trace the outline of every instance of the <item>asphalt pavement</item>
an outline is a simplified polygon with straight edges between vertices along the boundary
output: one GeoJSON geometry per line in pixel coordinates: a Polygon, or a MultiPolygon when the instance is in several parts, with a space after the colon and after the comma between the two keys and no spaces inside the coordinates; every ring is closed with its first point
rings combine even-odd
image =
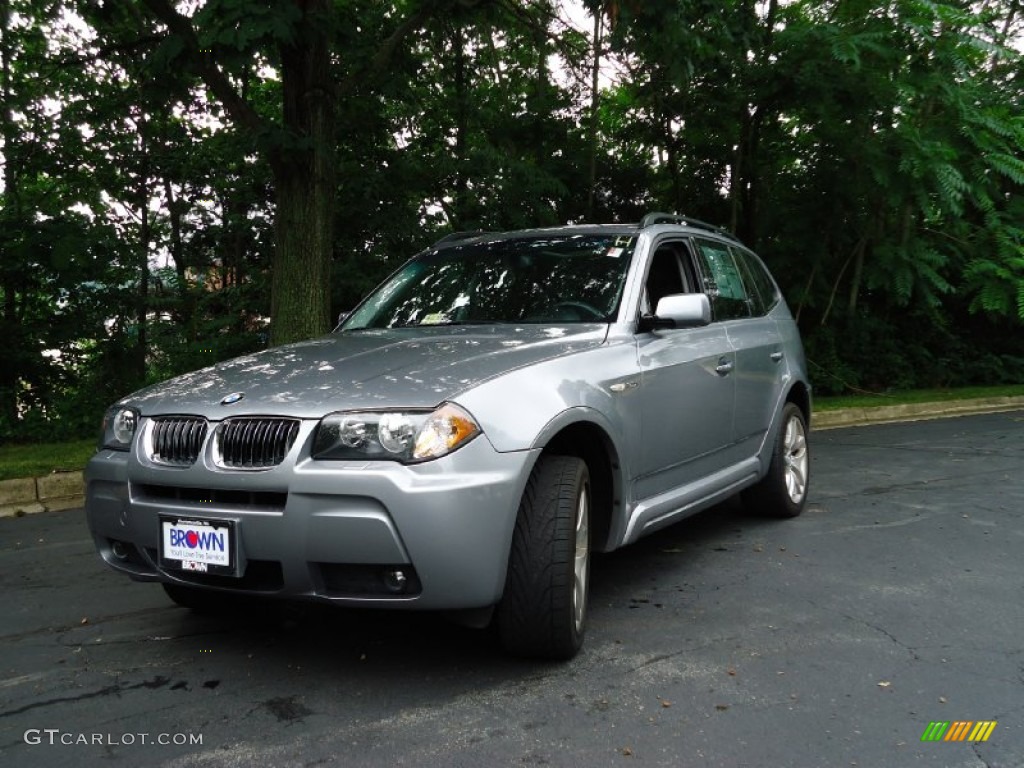
{"type": "Polygon", "coordinates": [[[827,766],[993,768],[1024,767],[1024,411],[940,420],[824,431],[812,435],[812,489],[808,509],[795,520],[775,521],[748,516],[735,502],[717,507],[615,553],[595,558],[589,635],[582,654],[569,664],[537,664],[505,658],[490,634],[452,626],[439,616],[326,610],[259,610],[205,619],[171,606],[158,586],[132,583],[102,566],[89,541],[81,509],[0,520],[0,762],[12,766],[160,765],[165,766],[683,766],[823,768],[827,766]],[[931,722],[996,722],[985,742],[921,740],[931,722]]]}

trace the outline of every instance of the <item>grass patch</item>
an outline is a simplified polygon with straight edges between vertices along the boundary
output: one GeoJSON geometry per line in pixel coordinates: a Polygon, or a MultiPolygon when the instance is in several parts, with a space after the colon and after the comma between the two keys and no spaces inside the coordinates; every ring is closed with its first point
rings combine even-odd
{"type": "Polygon", "coordinates": [[[952,389],[925,389],[888,393],[884,395],[851,395],[820,397],[815,397],[813,401],[814,410],[827,411],[853,407],[874,407],[957,400],[1014,396],[1024,396],[1024,385],[1005,385],[986,387],[971,387],[952,389]]]}
{"type": "Polygon", "coordinates": [[[81,470],[96,450],[96,439],[88,439],[63,443],[13,444],[0,445],[0,480],[48,475],[55,470],[81,470]]]}

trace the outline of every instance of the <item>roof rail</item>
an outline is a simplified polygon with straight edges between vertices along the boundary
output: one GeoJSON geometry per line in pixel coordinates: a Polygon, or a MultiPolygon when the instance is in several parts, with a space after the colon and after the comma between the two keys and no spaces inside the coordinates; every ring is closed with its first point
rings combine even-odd
{"type": "Polygon", "coordinates": [[[484,230],[468,230],[449,233],[435,242],[431,247],[436,247],[440,245],[469,239],[492,233],[484,230]]]}
{"type": "Polygon", "coordinates": [[[701,220],[681,215],[661,212],[653,212],[648,214],[641,220],[640,227],[641,229],[661,223],[670,223],[683,224],[713,232],[727,237],[735,241],[739,242],[737,237],[733,233],[726,229],[701,220]]]}

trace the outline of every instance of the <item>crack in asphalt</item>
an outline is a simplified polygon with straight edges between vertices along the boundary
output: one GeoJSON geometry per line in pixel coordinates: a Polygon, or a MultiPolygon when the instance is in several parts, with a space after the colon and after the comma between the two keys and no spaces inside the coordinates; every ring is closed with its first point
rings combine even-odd
{"type": "Polygon", "coordinates": [[[920,660],[921,658],[915,647],[908,645],[900,640],[885,628],[866,619],[849,614],[818,603],[809,598],[805,598],[806,602],[816,609],[829,611],[848,620],[865,626],[887,637],[890,641],[909,654],[913,660],[920,660]]]}
{"type": "Polygon", "coordinates": [[[931,520],[937,517],[957,514],[953,509],[945,512],[936,512],[925,514],[918,514],[912,517],[883,523],[877,522],[866,524],[844,526],[828,530],[810,532],[809,535],[814,536],[830,535],[865,530],[873,530],[900,527],[931,520]]]}
{"type": "Polygon", "coordinates": [[[1006,475],[1010,470],[1009,466],[963,475],[942,476],[927,480],[919,480],[907,483],[898,483],[888,486],[870,486],[866,488],[859,489],[843,494],[826,494],[822,496],[822,501],[856,498],[865,495],[883,495],[892,491],[907,490],[930,490],[929,486],[933,486],[940,483],[955,482],[962,485],[965,479],[972,479],[1001,474],[1006,475]]]}
{"type": "Polygon", "coordinates": [[[901,641],[890,632],[881,626],[860,618],[840,613],[844,617],[853,621],[857,621],[889,638],[892,642],[905,651],[908,652],[913,660],[921,660],[916,648],[901,641]]]}
{"type": "Polygon", "coordinates": [[[1003,449],[998,450],[969,447],[932,447],[921,445],[878,444],[840,441],[830,441],[829,445],[854,449],[859,448],[865,448],[889,451],[896,450],[925,453],[939,453],[947,455],[962,453],[970,457],[981,455],[992,455],[997,456],[1021,450],[1016,446],[1008,445],[1003,449]]]}
{"type": "Polygon", "coordinates": [[[635,666],[631,667],[628,671],[629,674],[660,662],[673,659],[689,652],[688,650],[681,650],[672,653],[662,654],[657,654],[635,666]]]}
{"type": "Polygon", "coordinates": [[[971,745],[972,750],[979,761],[985,768],[993,768],[988,762],[981,754],[979,750],[979,743],[975,743],[971,745]]]}
{"type": "Polygon", "coordinates": [[[159,675],[150,680],[128,685],[123,685],[119,683],[97,690],[75,696],[59,697],[29,704],[16,709],[0,712],[0,718],[12,716],[36,709],[62,703],[70,703],[112,695],[118,695],[124,692],[143,688],[156,689],[166,686],[171,679],[159,675]]]}
{"type": "Polygon", "coordinates": [[[905,483],[899,483],[886,486],[871,486],[861,489],[859,495],[868,496],[884,495],[894,491],[909,490],[917,491],[924,490],[931,490],[927,487],[935,482],[941,482],[952,478],[938,478],[934,480],[921,480],[905,483]]]}
{"type": "Polygon", "coordinates": [[[105,639],[101,637],[89,640],[68,640],[64,636],[78,628],[72,628],[60,632],[55,644],[62,648],[95,647],[125,645],[136,645],[142,640],[149,642],[169,642],[183,639],[222,635],[232,635],[235,631],[231,628],[203,632],[187,633],[179,635],[157,636],[148,635],[143,638],[130,636],[120,639],[105,639]]]}
{"type": "Polygon", "coordinates": [[[173,605],[166,608],[148,608],[108,615],[94,619],[90,618],[88,624],[67,625],[58,627],[42,627],[25,632],[5,635],[0,635],[0,642],[17,641],[48,634],[61,635],[88,627],[97,627],[109,622],[161,612],[165,610],[174,610],[173,605]]]}

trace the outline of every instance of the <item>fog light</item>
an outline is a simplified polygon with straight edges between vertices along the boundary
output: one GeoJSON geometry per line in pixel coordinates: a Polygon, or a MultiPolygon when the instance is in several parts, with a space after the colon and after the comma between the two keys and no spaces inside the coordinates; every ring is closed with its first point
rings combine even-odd
{"type": "Polygon", "coordinates": [[[122,541],[113,541],[111,545],[111,549],[114,556],[119,560],[124,561],[129,558],[129,549],[122,541]]]}
{"type": "Polygon", "coordinates": [[[393,593],[400,593],[404,592],[407,586],[407,578],[404,572],[399,569],[387,569],[384,573],[384,582],[386,587],[393,593]]]}

